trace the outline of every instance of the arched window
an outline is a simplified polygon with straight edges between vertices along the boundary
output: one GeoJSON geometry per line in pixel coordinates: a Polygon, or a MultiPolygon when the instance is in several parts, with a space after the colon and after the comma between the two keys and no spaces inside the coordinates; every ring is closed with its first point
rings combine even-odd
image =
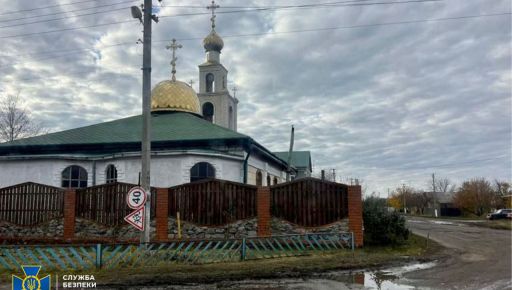
{"type": "Polygon", "coordinates": [[[117,176],[118,176],[116,167],[112,164],[111,164],[107,166],[105,174],[106,176],[106,183],[112,183],[117,182],[117,176]]]}
{"type": "Polygon", "coordinates": [[[270,186],[271,184],[271,179],[270,175],[267,175],[267,186],[270,186]]]}
{"type": "Polygon", "coordinates": [[[262,186],[262,173],[259,169],[256,173],[256,185],[258,186],[262,186]]]}
{"type": "Polygon", "coordinates": [[[73,165],[64,169],[62,173],[62,182],[61,184],[63,188],[82,188],[87,187],[87,180],[88,178],[87,171],[83,168],[79,166],[73,165]]]}
{"type": "Polygon", "coordinates": [[[209,93],[213,92],[214,86],[214,75],[212,73],[208,73],[206,76],[206,92],[209,93]]]}
{"type": "Polygon", "coordinates": [[[278,184],[278,180],[277,177],[274,177],[273,180],[273,185],[277,185],[278,184]]]}
{"type": "Polygon", "coordinates": [[[214,120],[214,107],[212,103],[208,102],[207,102],[203,104],[202,113],[203,111],[203,118],[208,121],[211,122],[215,121],[214,120]]]}
{"type": "Polygon", "coordinates": [[[210,163],[204,162],[200,162],[196,164],[190,169],[190,182],[198,181],[203,179],[214,178],[215,178],[215,169],[210,163]]]}
{"type": "Polygon", "coordinates": [[[233,122],[234,124],[233,119],[233,109],[231,105],[229,108],[229,127],[230,129],[234,129],[233,122]]]}

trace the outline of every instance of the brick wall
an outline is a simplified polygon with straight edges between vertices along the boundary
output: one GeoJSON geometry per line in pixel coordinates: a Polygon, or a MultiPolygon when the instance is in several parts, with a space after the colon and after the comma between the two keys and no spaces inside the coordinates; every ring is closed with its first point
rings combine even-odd
{"type": "Polygon", "coordinates": [[[156,241],[166,241],[168,238],[168,212],[169,194],[169,190],[166,188],[157,188],[156,204],[156,241]]]}
{"type": "Polygon", "coordinates": [[[67,189],[64,195],[64,213],[63,236],[64,240],[70,240],[74,238],[75,230],[75,211],[76,195],[76,191],[73,189],[67,189]]]}
{"type": "Polygon", "coordinates": [[[257,192],[257,222],[258,220],[257,233],[258,237],[271,236],[270,222],[271,224],[270,201],[270,187],[258,187],[257,192]]]}
{"type": "Polygon", "coordinates": [[[362,206],[361,185],[356,185],[354,186],[348,186],[348,210],[349,226],[349,230],[354,233],[354,241],[356,247],[363,247],[363,227],[362,206]]]}

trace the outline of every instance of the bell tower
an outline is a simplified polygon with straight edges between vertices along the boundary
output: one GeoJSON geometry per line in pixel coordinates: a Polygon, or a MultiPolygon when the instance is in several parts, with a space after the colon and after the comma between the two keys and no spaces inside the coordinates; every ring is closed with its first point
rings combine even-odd
{"type": "Polygon", "coordinates": [[[206,62],[199,65],[199,91],[198,95],[200,102],[202,115],[207,120],[215,124],[237,131],[237,108],[238,100],[229,93],[227,86],[227,79],[228,71],[220,62],[220,57],[221,51],[224,45],[222,38],[215,32],[215,9],[220,8],[213,0],[211,5],[206,7],[212,11],[211,24],[211,32],[203,39],[203,44],[206,54],[206,62]]]}

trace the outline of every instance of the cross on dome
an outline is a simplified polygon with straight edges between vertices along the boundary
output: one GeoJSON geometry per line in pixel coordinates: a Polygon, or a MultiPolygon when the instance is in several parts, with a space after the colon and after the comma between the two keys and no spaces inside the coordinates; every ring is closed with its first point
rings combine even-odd
{"type": "Polygon", "coordinates": [[[170,63],[172,67],[172,80],[175,81],[176,81],[176,76],[175,78],[176,70],[176,60],[178,59],[176,56],[176,50],[183,47],[182,45],[177,43],[176,39],[173,38],[171,44],[166,46],[166,49],[171,49],[172,51],[172,59],[170,63]]]}

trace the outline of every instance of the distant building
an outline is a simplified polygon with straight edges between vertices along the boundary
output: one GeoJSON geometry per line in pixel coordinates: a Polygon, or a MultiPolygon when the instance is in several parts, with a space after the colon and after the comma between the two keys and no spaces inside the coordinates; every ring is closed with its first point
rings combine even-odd
{"type": "MultiPolygon", "coordinates": [[[[297,172],[296,178],[310,177],[312,172],[312,168],[311,155],[310,151],[292,151],[291,165],[296,168],[297,172]]],[[[282,160],[288,162],[289,152],[285,151],[283,152],[274,152],[272,153],[282,160]]]]}

